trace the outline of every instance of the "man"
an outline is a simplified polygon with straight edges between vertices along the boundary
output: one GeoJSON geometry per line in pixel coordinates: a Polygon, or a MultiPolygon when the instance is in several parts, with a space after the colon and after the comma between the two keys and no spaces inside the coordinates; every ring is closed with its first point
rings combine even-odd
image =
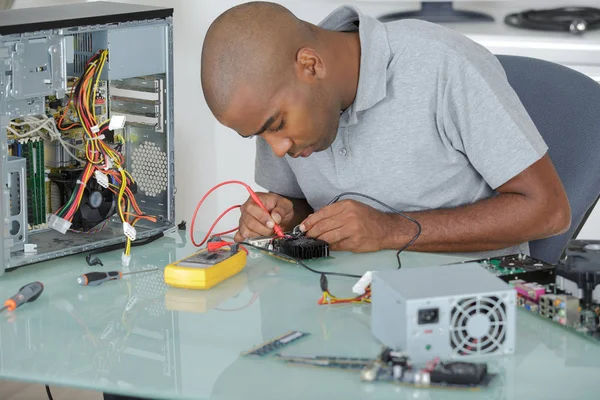
{"type": "Polygon", "coordinates": [[[362,252],[402,248],[415,235],[417,227],[406,219],[362,198],[351,198],[327,205],[332,198],[343,192],[361,192],[406,213],[421,223],[422,233],[409,250],[468,253],[473,256],[494,256],[528,251],[528,242],[565,232],[570,225],[570,206],[561,182],[548,155],[544,141],[509,84],[498,60],[482,47],[450,29],[422,21],[405,20],[384,24],[350,7],[340,7],[317,26],[298,19],[284,7],[272,3],[254,2],[231,8],[214,21],[207,33],[203,47],[201,73],[204,96],[215,118],[248,139],[257,136],[256,182],[270,192],[258,194],[270,213],[265,212],[249,199],[243,206],[236,240],[272,234],[274,222],[288,230],[297,225],[309,236],[329,241],[332,249],[362,252]]]}

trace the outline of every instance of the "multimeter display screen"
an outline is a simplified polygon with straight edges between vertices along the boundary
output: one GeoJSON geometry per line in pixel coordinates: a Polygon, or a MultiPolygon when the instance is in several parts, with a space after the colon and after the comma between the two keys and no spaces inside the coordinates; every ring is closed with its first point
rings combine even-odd
{"type": "Polygon", "coordinates": [[[178,265],[183,266],[196,267],[211,266],[219,263],[225,260],[231,256],[230,252],[228,251],[210,252],[206,251],[199,253],[195,254],[181,261],[178,265]]]}

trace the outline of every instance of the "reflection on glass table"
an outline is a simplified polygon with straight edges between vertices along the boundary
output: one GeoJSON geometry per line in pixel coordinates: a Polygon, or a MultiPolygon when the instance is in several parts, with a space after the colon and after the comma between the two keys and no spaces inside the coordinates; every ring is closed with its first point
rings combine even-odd
{"type": "MultiPolygon", "coordinates": [[[[485,360],[498,376],[489,388],[476,392],[411,388],[389,384],[360,382],[359,373],[287,365],[272,358],[242,357],[241,353],[287,331],[296,330],[311,334],[285,348],[281,352],[290,355],[320,355],[350,357],[375,357],[382,348],[370,332],[370,304],[317,305],[321,294],[318,275],[260,253],[251,252],[246,268],[239,274],[207,292],[171,288],[164,284],[162,271],[134,275],[96,287],[81,287],[75,281],[80,274],[94,270],[120,269],[120,251],[100,255],[105,267],[88,267],[83,254],[28,267],[4,275],[0,280],[0,296],[11,295],[15,289],[33,280],[42,280],[46,288],[39,300],[0,318],[0,378],[86,388],[118,394],[150,398],[187,399],[291,399],[322,398],[433,399],[596,398],[600,384],[596,378],[599,372],[600,347],[522,310],[518,310],[517,345],[515,356],[485,360]]],[[[135,250],[129,270],[133,271],[165,266],[190,254],[195,250],[182,236],[165,238],[135,250]]],[[[359,274],[372,269],[393,269],[397,266],[394,251],[372,254],[333,253],[334,258],[310,264],[314,268],[359,274]]],[[[403,269],[456,262],[458,258],[441,255],[407,253],[402,255],[403,269]]],[[[329,281],[331,291],[340,296],[349,296],[355,280],[332,276],[329,281]]]]}

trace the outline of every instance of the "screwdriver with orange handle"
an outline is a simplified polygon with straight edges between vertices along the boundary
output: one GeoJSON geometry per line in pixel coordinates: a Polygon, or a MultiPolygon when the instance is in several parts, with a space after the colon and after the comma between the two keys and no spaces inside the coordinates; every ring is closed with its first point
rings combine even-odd
{"type": "Polygon", "coordinates": [[[17,294],[8,299],[4,302],[4,306],[0,309],[0,313],[6,310],[12,311],[24,304],[28,302],[32,302],[36,300],[42,294],[44,287],[41,282],[32,282],[22,287],[17,294]]]}
{"type": "Polygon", "coordinates": [[[96,272],[92,272],[84,274],[77,278],[77,282],[82,286],[96,286],[100,285],[105,282],[122,279],[123,276],[135,274],[139,273],[150,272],[158,270],[158,268],[153,268],[155,269],[150,269],[125,273],[123,273],[120,271],[96,272]]]}

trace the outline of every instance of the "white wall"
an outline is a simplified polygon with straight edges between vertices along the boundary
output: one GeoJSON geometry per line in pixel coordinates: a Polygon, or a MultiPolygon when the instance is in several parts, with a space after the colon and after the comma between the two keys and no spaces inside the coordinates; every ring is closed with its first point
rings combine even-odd
{"type": "MultiPolygon", "coordinates": [[[[173,7],[174,11],[175,85],[175,118],[176,184],[177,189],[176,204],[176,219],[190,221],[196,204],[208,189],[224,180],[241,180],[258,189],[254,182],[254,142],[240,138],[236,133],[221,125],[214,119],[204,100],[200,84],[200,69],[201,48],[205,34],[210,24],[220,13],[243,1],[187,0],[127,0],[122,2],[173,7]]],[[[239,204],[247,199],[247,192],[240,186],[222,187],[210,197],[202,208],[197,219],[198,229],[206,230],[219,214],[231,205],[239,204]]],[[[319,7],[315,7],[316,2],[286,1],[280,3],[287,5],[301,18],[317,22],[337,7],[335,2],[323,2],[319,7]]],[[[235,212],[219,225],[224,230],[236,227],[239,213],[235,212]]]]}
{"type": "MultiPolygon", "coordinates": [[[[156,5],[171,6],[175,8],[175,118],[176,152],[177,218],[189,221],[197,202],[208,189],[219,182],[232,179],[241,180],[258,189],[254,182],[254,142],[242,139],[232,131],[220,125],[211,115],[202,96],[199,75],[201,48],[205,34],[212,20],[225,10],[244,1],[186,0],[173,1],[161,0],[128,0],[128,2],[156,5]]],[[[399,3],[388,0],[364,1],[349,0],[344,2],[331,0],[311,1],[276,1],[286,5],[300,18],[316,23],[341,4],[358,4],[365,13],[378,15],[397,8],[399,3]]],[[[231,205],[245,201],[247,195],[241,187],[224,187],[215,192],[202,209],[197,220],[198,229],[207,229],[219,213],[231,205]]],[[[600,207],[597,207],[579,237],[600,238],[600,207]]],[[[221,222],[220,227],[228,229],[236,226],[239,213],[235,213],[221,222]]],[[[569,4],[568,0],[551,2],[541,1],[528,2],[542,8],[552,4],[569,4]]],[[[415,8],[417,2],[403,2],[402,8],[415,8]]],[[[526,9],[520,1],[517,9],[526,9]]],[[[470,3],[456,5],[467,8],[470,3]]]]}
{"type": "Polygon", "coordinates": [[[12,7],[12,9],[33,7],[48,6],[63,4],[67,4],[78,3],[84,2],[84,0],[14,0],[12,7]]]}
{"type": "MultiPolygon", "coordinates": [[[[201,91],[199,70],[202,42],[210,23],[223,11],[244,1],[222,0],[120,0],[124,2],[173,7],[175,11],[174,21],[175,71],[175,123],[177,204],[176,209],[177,219],[190,221],[196,203],[209,188],[222,181],[232,179],[241,180],[258,188],[253,182],[254,166],[254,142],[239,138],[237,134],[217,123],[208,110],[201,91]]],[[[289,0],[278,2],[287,6],[300,18],[316,23],[341,4],[358,4],[366,14],[377,15],[399,8],[415,8],[418,3],[394,0],[349,0],[345,1],[327,0],[289,0]]],[[[241,187],[224,187],[213,194],[202,209],[197,220],[198,229],[207,229],[219,213],[231,205],[245,201],[247,195],[241,187]]],[[[518,11],[529,7],[538,8],[569,4],[594,5],[598,1],[537,0],[533,1],[503,1],[504,5],[513,3],[518,11]]],[[[596,208],[579,237],[600,238],[600,207],[596,208]]],[[[15,0],[15,7],[80,2],[84,0],[15,0]]],[[[223,220],[219,227],[228,228],[236,226],[239,213],[223,220]]],[[[484,5],[469,2],[455,6],[459,8],[487,7],[494,8],[496,4],[484,5]]]]}

